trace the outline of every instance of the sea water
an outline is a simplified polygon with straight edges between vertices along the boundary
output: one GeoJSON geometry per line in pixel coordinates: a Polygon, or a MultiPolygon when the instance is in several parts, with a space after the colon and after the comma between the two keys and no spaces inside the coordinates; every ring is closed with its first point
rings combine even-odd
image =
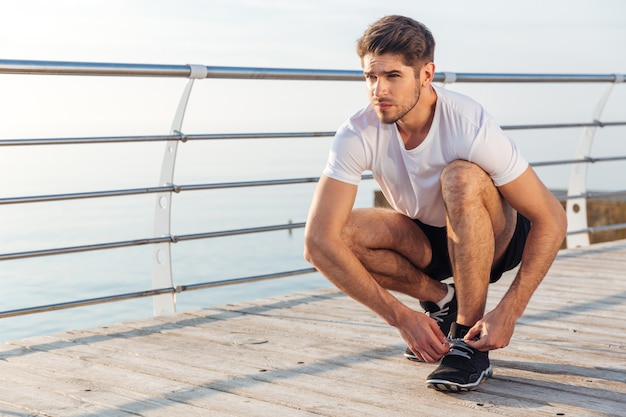
{"type": "MultiPolygon", "coordinates": [[[[3,290],[0,295],[0,309],[4,311],[147,290],[152,286],[152,245],[0,261],[0,280],[3,290]]],[[[153,237],[153,228],[156,194],[144,194],[135,196],[86,199],[41,203],[0,205],[0,214],[3,220],[0,253],[11,253],[149,238],[153,237]]],[[[307,178],[319,176],[327,155],[330,138],[317,138],[298,143],[287,140],[270,140],[252,143],[196,143],[180,149],[175,181],[177,185],[289,178],[307,178]]],[[[173,286],[181,286],[275,273],[311,267],[303,258],[303,228],[216,238],[181,241],[171,245],[173,286]]],[[[171,235],[181,235],[304,222],[316,183],[180,192],[172,196],[171,235]]],[[[62,168],[43,170],[29,182],[25,171],[21,184],[13,184],[13,196],[64,193],[70,190],[102,190],[154,186],[155,169],[164,145],[159,143],[152,162],[145,164],[146,174],[137,168],[137,154],[126,169],[124,158],[119,158],[114,170],[108,175],[76,175],[71,166],[71,160],[81,160],[82,169],[89,173],[85,159],[93,158],[95,164],[104,159],[116,160],[115,153],[126,152],[123,145],[103,147],[96,151],[83,147],[58,147],[47,151],[72,155],[65,175],[62,168]]],[[[131,300],[0,319],[0,340],[5,341],[150,317],[153,313],[152,298],[131,300]]],[[[318,272],[286,278],[180,293],[176,295],[176,311],[181,312],[241,301],[331,286],[318,272]]],[[[357,198],[357,206],[373,205],[375,183],[365,180],[357,198]]],[[[62,158],[48,154],[48,159],[62,158]]]]}
{"type": "MultiPolygon", "coordinates": [[[[164,150],[163,142],[150,143],[3,147],[0,153],[0,198],[148,187],[157,187],[164,150]]],[[[241,132],[254,126],[254,131],[326,131],[336,128],[345,117],[363,105],[362,87],[341,87],[334,83],[301,83],[277,94],[273,81],[241,89],[237,83],[209,81],[199,83],[186,118],[185,132],[241,132]],[[215,87],[228,86],[220,93],[215,87]],[[288,112],[297,103],[297,111],[288,112]]],[[[144,246],[0,261],[0,307],[3,311],[146,290],[152,287],[152,246],[144,246]]],[[[21,104],[6,100],[2,137],[64,137],[100,135],[145,134],[144,125],[161,132],[166,131],[174,106],[150,107],[157,100],[141,89],[132,102],[127,96],[148,80],[133,80],[132,88],[123,83],[123,91],[114,90],[119,80],[98,79],[96,84],[108,93],[109,102],[89,89],[68,100],[65,84],[42,95],[42,89],[62,82],[28,78],[28,91],[40,91],[36,102],[30,99],[21,104]],[[35,102],[39,107],[31,122],[23,121],[35,102]],[[128,127],[130,113],[141,122],[139,127],[128,127]],[[87,97],[92,107],[88,113],[80,112],[87,97]],[[50,116],[46,125],[40,123],[43,116],[50,116]],[[61,106],[57,97],[65,97],[61,106]]],[[[155,194],[27,204],[0,204],[0,254],[154,237],[155,194]]],[[[179,144],[174,181],[176,185],[316,177],[322,172],[330,144],[330,138],[291,139],[264,140],[194,141],[179,144]]],[[[305,221],[315,183],[297,185],[273,186],[182,192],[172,197],[171,235],[221,231],[305,221]]],[[[178,242],[171,247],[173,286],[268,274],[310,267],[303,259],[303,230],[282,231],[178,242]]],[[[587,121],[591,110],[589,98],[600,95],[588,87],[572,89],[568,86],[550,87],[539,100],[538,90],[546,87],[509,86],[493,89],[480,86],[463,87],[467,93],[481,101],[501,124],[587,121]],[[582,98],[571,98],[574,91],[582,98]]],[[[0,320],[0,340],[9,340],[148,317],[152,315],[152,300],[146,298],[10,318],[0,320]]],[[[179,312],[331,285],[317,273],[287,278],[176,294],[176,305],[179,312]]],[[[539,161],[574,158],[582,129],[546,130],[509,132],[529,161],[539,161]]],[[[623,163],[616,162],[601,171],[594,168],[589,174],[589,189],[622,190],[623,163]]],[[[626,154],[621,129],[597,131],[594,156],[626,154]]],[[[537,169],[542,180],[552,189],[566,189],[571,165],[537,169]]],[[[356,206],[372,206],[375,182],[365,181],[360,188],[356,206]]],[[[604,120],[621,120],[626,94],[613,98],[604,120]]],[[[154,93],[168,90],[160,83],[147,90],[154,93]]],[[[170,95],[177,96],[182,86],[177,82],[170,95]]],[[[169,96],[162,103],[177,102],[169,96]]]]}

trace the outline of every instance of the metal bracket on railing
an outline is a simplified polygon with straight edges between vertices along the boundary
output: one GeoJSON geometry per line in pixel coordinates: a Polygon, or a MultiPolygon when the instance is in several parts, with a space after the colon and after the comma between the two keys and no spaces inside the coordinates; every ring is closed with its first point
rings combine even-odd
{"type": "Polygon", "coordinates": [[[446,88],[447,84],[452,84],[456,82],[457,80],[457,74],[453,72],[444,72],[442,73],[443,77],[440,81],[441,83],[441,87],[446,88]]]}
{"type": "MultiPolygon", "coordinates": [[[[200,65],[190,65],[190,75],[178,105],[171,129],[172,140],[167,141],[160,175],[159,186],[165,186],[173,184],[178,142],[185,137],[181,132],[186,109],[193,85],[194,80],[206,78],[208,72],[206,66],[200,65]]],[[[155,244],[153,250],[153,270],[152,289],[174,288],[172,275],[171,260],[171,241],[155,244]]],[[[171,235],[171,215],[172,191],[157,193],[155,212],[154,237],[165,237],[171,235]]],[[[153,298],[154,315],[166,315],[175,313],[175,293],[158,295],[153,298]]]]}
{"type": "Polygon", "coordinates": [[[456,82],[457,80],[457,74],[453,72],[444,72],[443,74],[444,78],[442,82],[443,82],[444,88],[446,84],[451,84],[456,82]]]}
{"type": "MultiPolygon", "coordinates": [[[[582,232],[572,233],[567,235],[566,242],[568,248],[589,246],[590,242],[588,229],[587,208],[587,201],[585,197],[567,199],[566,206],[566,211],[568,223],[568,229],[571,231],[580,231],[582,232]]],[[[594,125],[585,128],[577,150],[576,158],[591,160],[590,155],[596,129],[600,125],[599,121],[606,104],[615,84],[619,82],[623,82],[623,76],[616,75],[614,83],[609,84],[604,93],[599,100],[593,113],[592,118],[594,125]]],[[[568,193],[571,196],[584,196],[587,192],[587,175],[589,162],[584,162],[573,165],[570,175],[568,193]]]]}

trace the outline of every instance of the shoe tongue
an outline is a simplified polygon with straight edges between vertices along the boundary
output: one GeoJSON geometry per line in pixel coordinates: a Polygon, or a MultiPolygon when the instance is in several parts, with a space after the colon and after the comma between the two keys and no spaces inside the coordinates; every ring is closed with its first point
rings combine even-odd
{"type": "Polygon", "coordinates": [[[462,339],[469,331],[471,327],[466,326],[458,324],[459,323],[453,322],[450,329],[449,337],[455,339],[462,339]]]}
{"type": "Polygon", "coordinates": [[[435,313],[439,311],[440,309],[438,305],[436,303],[432,302],[424,301],[425,302],[420,302],[421,305],[424,310],[430,313],[435,313]]]}

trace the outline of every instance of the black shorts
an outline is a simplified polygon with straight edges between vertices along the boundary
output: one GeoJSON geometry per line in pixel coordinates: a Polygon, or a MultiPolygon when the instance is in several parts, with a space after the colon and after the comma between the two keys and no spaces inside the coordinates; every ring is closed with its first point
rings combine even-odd
{"type": "MultiPolygon", "coordinates": [[[[427,237],[431,245],[432,251],[432,259],[430,264],[422,271],[432,278],[441,281],[452,276],[452,271],[447,242],[447,234],[446,227],[436,227],[427,225],[416,219],[412,220],[420,227],[427,237]]],[[[521,262],[521,260],[527,236],[530,229],[530,221],[518,213],[517,220],[516,229],[502,260],[492,268],[490,279],[490,283],[497,282],[504,272],[514,268],[521,262]]]]}

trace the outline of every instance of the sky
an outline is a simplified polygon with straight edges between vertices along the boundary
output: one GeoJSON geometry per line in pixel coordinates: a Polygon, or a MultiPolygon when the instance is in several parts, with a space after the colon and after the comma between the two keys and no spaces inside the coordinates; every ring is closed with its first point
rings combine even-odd
{"type": "MultiPolygon", "coordinates": [[[[435,61],[438,71],[496,73],[626,73],[626,0],[430,0],[0,0],[0,59],[223,66],[270,67],[360,70],[354,44],[368,25],[384,15],[405,14],[430,27],[437,42],[435,61]]],[[[0,139],[168,134],[186,79],[0,75],[0,139]]],[[[208,80],[196,80],[183,127],[184,133],[331,131],[368,102],[362,83],[208,80]]],[[[0,147],[0,198],[32,195],[156,186],[164,151],[163,142],[144,144],[86,145],[46,147],[0,147]]],[[[153,198],[135,215],[117,215],[121,199],[81,200],[77,202],[22,205],[0,205],[2,252],[10,252],[144,237],[151,231],[153,198]]],[[[175,182],[180,185],[231,180],[222,176],[242,170],[248,179],[319,176],[328,151],[329,139],[302,142],[236,143],[234,148],[220,142],[205,143],[191,142],[179,145],[175,182]],[[297,175],[283,173],[293,169],[297,175]]],[[[588,121],[606,85],[466,85],[456,84],[445,87],[465,92],[480,101],[501,124],[588,121]]],[[[581,130],[560,132],[542,131],[529,136],[521,132],[510,133],[530,161],[573,158],[581,130]]],[[[15,299],[42,292],[43,282],[55,284],[60,279],[106,287],[111,267],[125,264],[107,259],[106,266],[98,269],[107,279],[93,277],[91,263],[84,273],[67,270],[76,266],[65,261],[60,272],[30,260],[15,267],[26,268],[24,283],[40,276],[15,299]]],[[[194,224],[192,232],[216,230],[201,223],[223,219],[210,217],[216,201],[182,192],[177,198],[174,214],[194,224]]],[[[615,135],[599,132],[593,151],[601,155],[626,154],[623,128],[615,135]]],[[[603,120],[626,120],[626,84],[615,86],[603,120]]],[[[624,163],[589,181],[596,188],[623,189],[624,163]]],[[[569,167],[559,171],[537,172],[550,188],[566,188],[569,167]]],[[[222,208],[220,216],[240,213],[222,208]]],[[[259,211],[264,207],[254,200],[249,204],[259,211]]],[[[304,211],[293,218],[304,221],[304,211]]]]}
{"type": "Polygon", "coordinates": [[[28,59],[182,64],[188,62],[210,65],[256,66],[358,69],[353,44],[369,23],[387,14],[405,14],[423,22],[432,30],[438,43],[436,64],[447,71],[484,72],[514,71],[519,72],[590,72],[625,71],[626,57],[616,52],[626,43],[626,3],[620,0],[532,0],[516,3],[495,0],[443,1],[398,0],[393,2],[374,0],[59,0],[1,0],[0,5],[0,50],[5,58],[28,59]]]}
{"type": "MultiPolygon", "coordinates": [[[[373,0],[0,0],[0,59],[173,64],[198,64],[221,66],[360,69],[354,43],[370,23],[387,14],[405,14],[423,22],[433,31],[437,44],[435,59],[438,71],[506,73],[626,73],[626,3],[622,0],[531,0],[516,3],[497,0],[456,0],[442,1],[398,0],[392,2],[373,0]]],[[[167,134],[186,80],[169,80],[1,75],[0,138],[167,134]]],[[[330,83],[281,83],[262,81],[205,80],[195,85],[185,124],[186,133],[214,132],[332,130],[366,102],[365,89],[357,83],[347,86],[330,83]]],[[[587,121],[605,86],[511,86],[501,87],[456,85],[452,86],[477,98],[502,124],[587,121]]],[[[47,151],[7,148],[0,157],[0,177],[26,166],[20,175],[29,178],[28,166],[48,163],[47,151]]],[[[605,113],[608,120],[624,119],[622,108],[626,107],[626,85],[617,86],[605,113]]],[[[542,145],[528,145],[529,159],[551,158],[542,145]]],[[[95,162],[75,158],[78,173],[95,162]]],[[[573,157],[579,132],[568,143],[573,157]]],[[[550,146],[554,153],[563,153],[560,142],[550,146]]]]}

